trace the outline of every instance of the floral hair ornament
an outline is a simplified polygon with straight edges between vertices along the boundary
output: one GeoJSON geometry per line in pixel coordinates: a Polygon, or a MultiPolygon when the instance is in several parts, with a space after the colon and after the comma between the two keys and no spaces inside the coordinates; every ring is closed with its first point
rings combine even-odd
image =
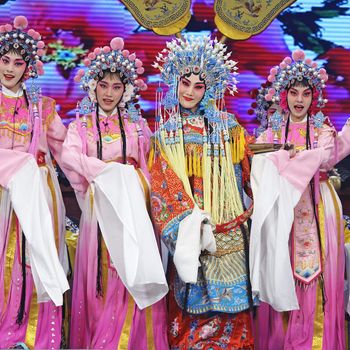
{"type": "Polygon", "coordinates": [[[2,56],[13,48],[21,54],[28,65],[28,69],[24,76],[25,79],[32,78],[36,78],[40,75],[44,75],[43,64],[40,58],[45,54],[44,49],[45,45],[39,33],[33,29],[25,30],[28,26],[28,20],[24,15],[15,17],[13,25],[10,24],[0,25],[0,56],[2,56]]]}
{"type": "Polygon", "coordinates": [[[29,110],[33,124],[32,139],[28,152],[36,156],[41,132],[42,118],[42,99],[40,87],[35,83],[35,79],[44,74],[43,63],[40,59],[44,54],[45,43],[42,41],[39,33],[33,29],[25,30],[28,26],[28,20],[24,15],[15,17],[13,25],[10,24],[0,25],[0,56],[4,55],[11,50],[15,50],[20,53],[27,64],[27,68],[22,79],[27,80],[31,77],[31,82],[27,88],[23,82],[23,87],[30,103],[29,110]]]}
{"type": "MultiPolygon", "coordinates": [[[[96,111],[96,89],[98,81],[103,77],[106,71],[113,73],[118,72],[122,81],[125,85],[125,90],[118,106],[123,107],[127,106],[128,114],[134,122],[141,120],[139,106],[135,100],[139,97],[138,92],[147,90],[147,84],[138,76],[144,73],[143,63],[140,59],[136,58],[136,54],[124,49],[124,43],[123,39],[119,37],[115,37],[111,41],[109,46],[100,47],[96,48],[86,56],[83,62],[88,70],[79,69],[74,79],[76,82],[81,83],[81,88],[89,94],[83,100],[78,102],[76,112],[76,118],[80,127],[80,132],[83,139],[85,139],[86,127],[86,119],[85,115],[92,114],[93,129],[95,141],[97,140],[96,111]],[[84,116],[80,121],[80,115],[84,116]]],[[[86,141],[82,143],[86,146],[86,141]]],[[[86,152],[85,148],[82,152],[86,152]]]]}
{"type": "Polygon", "coordinates": [[[119,37],[115,37],[111,41],[109,46],[95,48],[93,52],[90,52],[83,62],[88,69],[87,70],[81,69],[79,70],[74,78],[76,82],[82,82],[81,88],[87,92],[92,103],[96,103],[96,95],[95,90],[99,79],[103,77],[105,71],[110,71],[111,73],[118,72],[120,73],[121,80],[125,83],[125,91],[119,106],[124,107],[126,103],[137,97],[138,91],[143,91],[147,89],[147,84],[138,76],[144,73],[143,62],[136,57],[136,54],[124,49],[124,43],[123,39],[119,37]]]}
{"type": "Polygon", "coordinates": [[[272,87],[268,91],[264,98],[268,101],[279,103],[283,109],[287,108],[285,91],[293,84],[297,81],[301,81],[306,79],[308,83],[314,90],[313,99],[314,99],[313,103],[314,107],[323,108],[328,101],[327,99],[323,98],[323,90],[326,86],[328,76],[325,69],[318,67],[318,64],[310,59],[305,57],[305,53],[301,50],[298,49],[292,53],[292,57],[285,57],[281,63],[278,66],[271,68],[270,73],[267,80],[272,83],[272,87]]]}
{"type": "Polygon", "coordinates": [[[254,113],[260,125],[255,131],[256,138],[257,137],[268,128],[268,109],[273,103],[272,101],[268,101],[264,98],[267,93],[272,83],[268,82],[261,84],[260,89],[255,89],[250,92],[251,96],[255,101],[251,103],[251,107],[248,111],[248,115],[253,115],[254,113]]]}

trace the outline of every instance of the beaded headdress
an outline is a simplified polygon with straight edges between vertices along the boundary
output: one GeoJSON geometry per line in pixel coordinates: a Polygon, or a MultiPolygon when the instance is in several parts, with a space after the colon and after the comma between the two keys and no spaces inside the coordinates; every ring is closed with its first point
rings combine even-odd
{"type": "Polygon", "coordinates": [[[28,64],[27,72],[24,77],[25,79],[32,78],[36,78],[44,73],[43,68],[43,64],[40,60],[40,57],[44,55],[44,49],[45,45],[39,33],[33,29],[26,30],[28,23],[26,16],[17,16],[14,20],[13,26],[10,24],[0,25],[0,56],[3,56],[7,52],[12,49],[18,50],[28,64]]]}
{"type": "Polygon", "coordinates": [[[268,101],[265,99],[265,95],[268,94],[269,86],[272,85],[268,82],[261,84],[260,89],[254,89],[251,93],[251,95],[254,100],[251,105],[251,107],[248,111],[248,114],[251,115],[255,114],[256,118],[260,125],[255,131],[255,136],[259,136],[268,126],[268,108],[272,105],[273,101],[268,101]]]}
{"type": "MultiPolygon", "coordinates": [[[[76,112],[76,119],[78,123],[80,135],[83,140],[83,153],[86,153],[86,128],[87,124],[86,119],[86,114],[92,114],[92,121],[94,138],[96,142],[98,133],[96,119],[96,110],[97,102],[96,89],[99,79],[103,78],[105,72],[119,73],[121,81],[125,84],[125,89],[121,100],[117,107],[126,107],[128,116],[135,123],[140,143],[144,139],[141,126],[144,122],[142,118],[140,109],[137,103],[138,93],[147,89],[147,84],[138,76],[144,73],[143,63],[140,59],[136,58],[136,54],[124,49],[124,43],[123,39],[119,37],[115,37],[111,41],[109,46],[95,48],[93,52],[90,52],[83,62],[87,70],[82,69],[78,70],[74,80],[80,83],[83,90],[87,92],[88,96],[84,97],[83,100],[78,102],[76,112]],[[82,114],[82,120],[79,119],[82,114]]],[[[141,156],[141,162],[144,162],[144,156],[141,156]]],[[[146,169],[146,165],[142,168],[146,169]]]]}
{"type": "Polygon", "coordinates": [[[305,58],[305,53],[301,50],[297,50],[292,53],[292,57],[285,57],[283,61],[278,66],[271,68],[270,73],[267,80],[272,83],[272,87],[268,91],[268,92],[265,96],[265,100],[283,104],[280,106],[284,109],[286,108],[285,101],[284,102],[286,96],[280,95],[291,85],[298,81],[306,79],[309,85],[313,88],[314,92],[313,97],[314,103],[317,107],[322,108],[328,102],[327,99],[323,98],[323,90],[328,79],[328,76],[325,69],[318,67],[318,64],[309,58],[305,58]]]}
{"type": "Polygon", "coordinates": [[[158,55],[153,66],[161,71],[162,80],[170,87],[163,103],[165,107],[171,107],[178,104],[176,87],[181,76],[193,73],[198,75],[205,82],[206,91],[200,107],[207,107],[208,103],[222,98],[227,89],[232,96],[237,90],[236,83],[237,85],[236,75],[238,75],[236,66],[237,62],[229,59],[231,52],[226,53],[227,47],[216,39],[212,40],[208,37],[198,37],[190,36],[183,39],[178,38],[166,43],[167,48],[162,50],[158,55]]]}
{"type": "MultiPolygon", "coordinates": [[[[326,70],[319,67],[317,63],[306,57],[302,50],[298,49],[292,53],[292,57],[285,57],[278,66],[271,68],[268,80],[272,85],[265,96],[266,101],[271,101],[279,104],[282,110],[288,112],[287,91],[289,87],[298,82],[306,81],[313,91],[312,96],[312,101],[309,110],[310,124],[312,131],[313,147],[317,146],[318,133],[317,129],[321,128],[323,124],[327,119],[330,124],[328,117],[325,117],[321,111],[316,112],[317,107],[319,109],[323,108],[328,101],[323,95],[324,90],[328,77],[326,70]]],[[[270,118],[268,128],[268,137],[269,141],[277,142],[277,135],[282,129],[282,143],[289,141],[284,139],[284,134],[285,122],[282,116],[276,111],[275,114],[270,118]]]]}
{"type": "Polygon", "coordinates": [[[236,91],[237,62],[230,60],[231,52],[227,52],[227,47],[216,39],[212,40],[208,37],[199,37],[189,36],[184,38],[178,38],[166,43],[166,48],[159,53],[153,66],[160,70],[162,79],[169,88],[163,96],[163,87],[158,87],[156,97],[156,124],[159,124],[155,136],[157,141],[161,146],[178,177],[181,179],[189,196],[193,196],[189,180],[190,176],[198,176],[203,178],[203,188],[204,210],[210,213],[215,224],[222,223],[240,215],[243,210],[241,203],[237,199],[237,185],[232,163],[238,163],[244,158],[244,129],[240,127],[235,118],[227,113],[224,103],[224,95],[227,90],[232,96],[236,91]],[[181,115],[189,112],[180,108],[178,96],[178,84],[181,78],[194,73],[205,83],[206,90],[196,112],[204,115],[204,128],[201,140],[202,148],[196,152],[184,149],[183,119],[181,115]],[[219,187],[226,190],[225,194],[219,195],[219,187]],[[220,186],[218,179],[221,179],[220,186]]]}
{"type": "Polygon", "coordinates": [[[102,48],[95,48],[93,52],[90,52],[84,61],[84,65],[88,68],[86,71],[84,69],[80,69],[75,77],[75,81],[83,83],[81,86],[84,91],[88,92],[91,104],[96,104],[96,95],[95,90],[99,79],[103,77],[105,71],[110,71],[111,73],[118,72],[120,73],[121,80],[125,83],[125,90],[121,101],[119,105],[122,106],[136,98],[139,91],[143,91],[147,89],[147,86],[143,80],[138,77],[140,75],[144,73],[142,61],[136,58],[136,54],[123,49],[124,47],[124,43],[123,39],[119,37],[116,37],[111,40],[110,46],[105,46],[102,48]]]}
{"type": "Polygon", "coordinates": [[[13,25],[10,24],[0,25],[0,56],[4,55],[11,50],[15,50],[19,52],[27,64],[27,68],[22,79],[27,80],[31,77],[31,83],[27,88],[23,83],[23,87],[26,91],[27,96],[31,105],[29,109],[33,122],[32,141],[28,152],[36,156],[41,131],[42,117],[42,105],[41,90],[34,80],[40,75],[44,74],[43,64],[40,58],[45,54],[44,49],[45,45],[39,33],[33,29],[25,30],[28,26],[28,20],[24,15],[15,17],[13,25]]]}

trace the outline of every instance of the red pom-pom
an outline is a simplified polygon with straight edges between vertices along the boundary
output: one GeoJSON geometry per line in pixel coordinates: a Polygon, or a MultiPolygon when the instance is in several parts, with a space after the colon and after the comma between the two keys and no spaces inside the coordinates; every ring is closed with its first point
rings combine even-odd
{"type": "Polygon", "coordinates": [[[269,75],[267,79],[268,79],[269,82],[273,82],[275,79],[275,77],[271,75],[269,75]]]}
{"type": "Polygon", "coordinates": [[[38,49],[37,51],[37,55],[39,56],[43,56],[45,53],[46,52],[42,49],[38,49]]]}
{"type": "Polygon", "coordinates": [[[14,20],[14,26],[16,29],[20,29],[22,30],[28,27],[28,21],[26,17],[24,16],[16,16],[14,20]]]}
{"type": "Polygon", "coordinates": [[[6,32],[11,32],[13,27],[12,26],[11,24],[5,24],[5,26],[4,27],[6,32]]]}
{"type": "Polygon", "coordinates": [[[91,64],[91,60],[87,58],[85,58],[83,62],[84,65],[86,66],[90,66],[91,64]]]}
{"type": "Polygon", "coordinates": [[[285,69],[287,66],[287,65],[284,61],[280,63],[279,66],[281,69],[285,69]]]}
{"type": "Polygon", "coordinates": [[[145,70],[144,69],[143,67],[139,67],[139,69],[138,67],[136,71],[137,73],[138,74],[143,74],[145,70]]]}
{"type": "Polygon", "coordinates": [[[288,65],[290,65],[292,63],[292,59],[289,57],[285,57],[283,61],[288,65]]]}
{"type": "Polygon", "coordinates": [[[124,42],[122,38],[118,37],[116,37],[111,40],[110,45],[113,50],[122,50],[124,46],[124,42]]]}
{"type": "Polygon", "coordinates": [[[93,52],[96,56],[97,55],[101,54],[102,51],[101,48],[95,48],[93,52]]]}
{"type": "Polygon", "coordinates": [[[254,114],[254,110],[250,109],[248,111],[248,115],[253,115],[254,114]]]}
{"type": "Polygon", "coordinates": [[[92,60],[96,59],[96,56],[94,52],[90,52],[88,55],[88,57],[91,61],[92,60]]]}
{"type": "Polygon", "coordinates": [[[5,31],[5,27],[6,26],[2,25],[0,27],[0,33],[4,33],[6,30],[5,31]]]}
{"type": "Polygon", "coordinates": [[[299,50],[297,50],[292,53],[292,57],[294,61],[303,61],[305,58],[305,53],[301,50],[297,49],[299,50]]]}
{"type": "Polygon", "coordinates": [[[130,52],[127,50],[123,50],[122,53],[123,57],[126,58],[129,56],[130,52]]]}
{"type": "Polygon", "coordinates": [[[35,32],[35,30],[33,29],[29,29],[27,33],[29,36],[33,37],[33,36],[35,32]]]}
{"type": "Polygon", "coordinates": [[[39,49],[43,49],[45,47],[45,43],[42,41],[38,41],[37,46],[39,49]]]}
{"type": "Polygon", "coordinates": [[[43,66],[43,62],[39,60],[39,61],[36,62],[36,67],[38,68],[42,68],[43,66]]]}
{"type": "Polygon", "coordinates": [[[32,36],[34,40],[40,40],[40,34],[37,32],[35,30],[32,36]]]}
{"type": "Polygon", "coordinates": [[[135,59],[135,67],[137,68],[142,67],[143,64],[141,60],[139,59],[135,59]]]}
{"type": "Polygon", "coordinates": [[[111,50],[112,49],[108,46],[104,46],[102,50],[104,54],[105,53],[109,53],[111,50]]]}
{"type": "Polygon", "coordinates": [[[129,58],[130,61],[135,61],[136,57],[136,55],[137,54],[133,53],[131,54],[130,54],[128,58],[129,58]]]}
{"type": "Polygon", "coordinates": [[[255,109],[256,107],[257,109],[257,103],[255,102],[254,101],[251,105],[251,107],[255,109]]]}
{"type": "Polygon", "coordinates": [[[81,76],[80,75],[76,75],[74,78],[74,81],[78,83],[81,82],[81,76]]]}

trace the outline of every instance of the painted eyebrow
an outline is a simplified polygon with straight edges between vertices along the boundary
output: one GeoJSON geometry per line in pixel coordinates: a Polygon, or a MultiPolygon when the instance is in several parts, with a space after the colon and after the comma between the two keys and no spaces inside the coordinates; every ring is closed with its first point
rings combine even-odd
{"type": "MultiPolygon", "coordinates": [[[[302,91],[303,93],[305,92],[309,92],[313,91],[309,88],[306,89],[302,91]]],[[[290,90],[297,92],[299,91],[295,88],[293,86],[290,90]]]]}
{"type": "MultiPolygon", "coordinates": [[[[182,77],[181,80],[185,80],[186,82],[191,83],[191,81],[184,77],[182,77]]],[[[195,85],[205,85],[204,82],[196,82],[195,85]]]]}
{"type": "MultiPolygon", "coordinates": [[[[16,60],[15,58],[15,62],[23,62],[25,61],[21,58],[17,58],[16,60]]],[[[11,60],[11,57],[6,55],[2,56],[6,58],[9,60],[11,60]]]]}

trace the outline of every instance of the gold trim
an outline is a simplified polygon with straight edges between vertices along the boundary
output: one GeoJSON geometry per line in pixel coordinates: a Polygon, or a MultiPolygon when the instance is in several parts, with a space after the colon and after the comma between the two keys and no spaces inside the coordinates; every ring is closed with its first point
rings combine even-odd
{"type": "Polygon", "coordinates": [[[27,328],[26,332],[25,343],[30,349],[34,349],[35,345],[37,327],[38,317],[39,305],[37,302],[37,294],[35,288],[33,288],[33,291],[30,305],[30,309],[27,328]]]}
{"type": "Polygon", "coordinates": [[[312,350],[322,350],[323,340],[324,317],[324,316],[322,304],[322,293],[321,288],[319,283],[317,281],[316,292],[316,310],[314,318],[314,328],[312,346],[312,350]]]}
{"type": "Polygon", "coordinates": [[[189,22],[191,18],[191,14],[188,10],[183,17],[174,23],[166,27],[155,27],[151,29],[156,33],[156,34],[166,36],[173,35],[178,33],[182,31],[186,27],[189,22]]]}
{"type": "Polygon", "coordinates": [[[154,336],[153,329],[152,311],[152,307],[150,306],[145,309],[146,324],[147,342],[147,349],[150,350],[155,350],[154,336]]]}
{"type": "Polygon", "coordinates": [[[134,310],[135,304],[131,295],[128,295],[128,303],[127,312],[124,323],[119,340],[118,346],[118,350],[127,350],[128,348],[128,344],[130,336],[130,333],[134,310]]]}
{"type": "MultiPolygon", "coordinates": [[[[314,327],[312,347],[313,350],[322,350],[323,338],[324,320],[323,303],[322,292],[321,287],[319,282],[317,282],[316,291],[316,310],[314,318],[314,327]]],[[[324,267],[325,238],[325,224],[324,207],[323,202],[321,197],[318,206],[319,224],[320,230],[320,234],[321,242],[320,242],[322,261],[322,271],[324,267]]]]}
{"type": "Polygon", "coordinates": [[[341,213],[340,209],[338,205],[338,201],[337,201],[335,192],[334,187],[329,183],[329,179],[327,182],[326,180],[326,185],[327,185],[331,194],[335,210],[336,214],[336,218],[338,234],[338,252],[340,252],[341,233],[342,232],[341,217],[341,213]]]}
{"type": "Polygon", "coordinates": [[[11,283],[12,275],[12,271],[15,257],[17,233],[17,218],[13,210],[10,214],[11,218],[11,224],[10,228],[6,254],[6,258],[4,276],[4,305],[3,312],[5,312],[6,307],[8,299],[9,291],[11,283]]]}
{"type": "Polygon", "coordinates": [[[252,34],[250,33],[246,33],[238,30],[225,23],[218,15],[215,15],[214,21],[219,31],[225,36],[235,40],[246,40],[252,36],[252,34]]]}
{"type": "Polygon", "coordinates": [[[48,187],[49,187],[52,199],[53,210],[54,230],[54,235],[56,247],[57,251],[59,252],[60,239],[59,235],[58,210],[56,194],[54,185],[51,176],[49,169],[47,169],[48,171],[47,179],[48,187]]]}

